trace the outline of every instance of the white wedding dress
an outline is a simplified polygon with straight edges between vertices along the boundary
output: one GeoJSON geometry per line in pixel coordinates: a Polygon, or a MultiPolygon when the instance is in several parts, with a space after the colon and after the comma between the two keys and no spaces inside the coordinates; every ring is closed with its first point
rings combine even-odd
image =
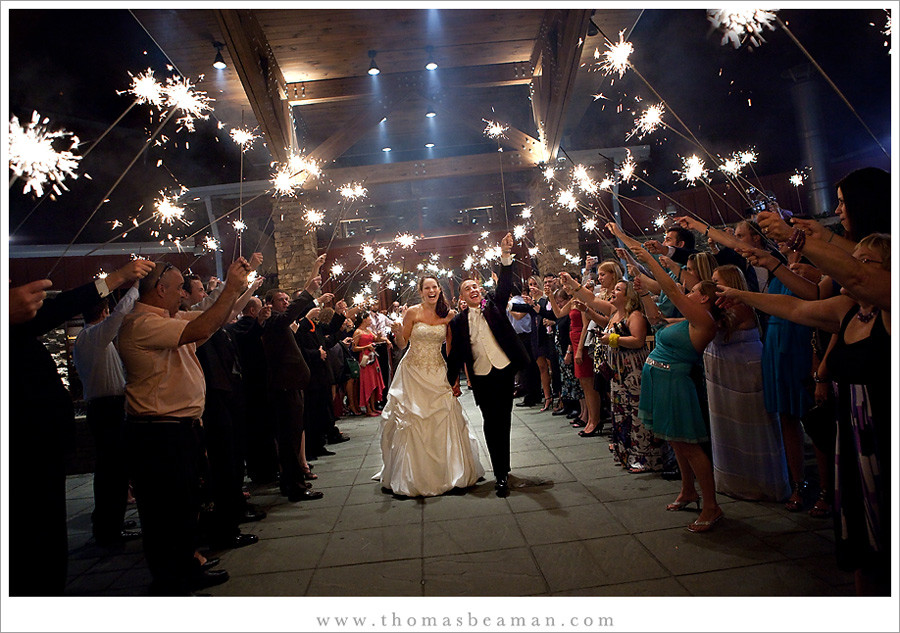
{"type": "Polygon", "coordinates": [[[464,488],[474,485],[485,472],[479,460],[477,443],[470,431],[466,417],[447,380],[446,363],[440,351],[446,336],[446,326],[416,322],[412,329],[409,349],[397,367],[381,417],[380,431],[383,467],[373,478],[395,494],[407,496],[436,496],[455,488],[464,488]]]}

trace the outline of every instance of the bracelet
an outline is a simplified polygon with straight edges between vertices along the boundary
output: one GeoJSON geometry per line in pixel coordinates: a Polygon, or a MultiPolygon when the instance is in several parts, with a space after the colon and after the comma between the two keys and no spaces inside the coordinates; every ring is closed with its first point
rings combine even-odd
{"type": "Polygon", "coordinates": [[[579,285],[575,290],[574,288],[573,292],[576,292],[582,289],[583,288],[583,284],[579,284],[579,285]]]}
{"type": "Polygon", "coordinates": [[[618,346],[618,341],[620,337],[620,335],[616,333],[611,333],[609,336],[609,346],[613,348],[617,348],[618,346]]]}
{"type": "Polygon", "coordinates": [[[651,296],[652,293],[648,291],[649,292],[644,293],[639,295],[639,297],[643,298],[644,297],[651,296]]]}
{"type": "Polygon", "coordinates": [[[711,227],[710,228],[710,224],[708,224],[706,225],[706,229],[704,235],[704,236],[708,237],[709,231],[711,227]]]}
{"type": "Polygon", "coordinates": [[[798,252],[802,249],[805,244],[806,238],[806,233],[800,228],[794,230],[787,242],[787,246],[793,251],[798,252]]]}
{"type": "Polygon", "coordinates": [[[772,269],[768,272],[772,275],[774,275],[776,270],[783,265],[781,261],[778,261],[777,265],[772,269]]]}

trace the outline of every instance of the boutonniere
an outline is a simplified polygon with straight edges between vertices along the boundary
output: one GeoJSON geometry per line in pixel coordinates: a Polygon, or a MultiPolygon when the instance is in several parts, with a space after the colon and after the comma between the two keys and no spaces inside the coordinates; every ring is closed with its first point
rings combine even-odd
{"type": "Polygon", "coordinates": [[[480,308],[482,311],[485,307],[487,303],[487,299],[482,299],[481,303],[480,304],[480,308]]]}

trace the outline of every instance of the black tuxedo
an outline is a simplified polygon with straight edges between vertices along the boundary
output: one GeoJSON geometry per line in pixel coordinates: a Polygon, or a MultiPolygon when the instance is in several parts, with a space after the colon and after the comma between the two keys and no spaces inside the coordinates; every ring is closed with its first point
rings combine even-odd
{"type": "Polygon", "coordinates": [[[327,438],[333,432],[335,420],[332,408],[332,396],[331,391],[334,377],[328,361],[322,359],[320,349],[328,350],[336,341],[335,334],[346,319],[343,315],[336,313],[328,324],[314,324],[307,318],[301,319],[295,337],[310,370],[310,381],[304,393],[304,427],[306,434],[306,447],[307,457],[314,457],[324,451],[327,438]]]}
{"type": "Polygon", "coordinates": [[[485,438],[495,476],[499,478],[506,476],[509,471],[509,442],[513,401],[514,378],[517,371],[531,362],[528,353],[510,323],[506,310],[512,287],[512,265],[501,266],[496,293],[486,301],[482,309],[482,314],[498,344],[511,362],[503,369],[493,368],[489,374],[480,377],[475,374],[468,310],[463,311],[450,321],[450,348],[447,361],[449,383],[456,384],[462,365],[466,366],[475,399],[482,413],[485,438]]]}

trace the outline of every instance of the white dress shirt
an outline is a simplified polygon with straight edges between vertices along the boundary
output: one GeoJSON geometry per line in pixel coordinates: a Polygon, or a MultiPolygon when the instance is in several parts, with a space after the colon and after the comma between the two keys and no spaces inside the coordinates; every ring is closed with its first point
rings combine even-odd
{"type": "MultiPolygon", "coordinates": [[[[481,376],[489,374],[492,368],[503,369],[511,362],[498,343],[481,311],[480,307],[470,308],[468,310],[468,318],[474,363],[473,368],[476,375],[481,376]]],[[[501,265],[512,265],[512,256],[501,256],[501,265]]]]}
{"type": "Polygon", "coordinates": [[[88,402],[96,398],[110,396],[124,396],[125,377],[120,357],[113,343],[126,315],[130,313],[139,294],[136,283],[126,294],[107,318],[100,322],[83,328],[76,338],[73,349],[73,358],[78,374],[83,386],[84,399],[88,402]]]}

